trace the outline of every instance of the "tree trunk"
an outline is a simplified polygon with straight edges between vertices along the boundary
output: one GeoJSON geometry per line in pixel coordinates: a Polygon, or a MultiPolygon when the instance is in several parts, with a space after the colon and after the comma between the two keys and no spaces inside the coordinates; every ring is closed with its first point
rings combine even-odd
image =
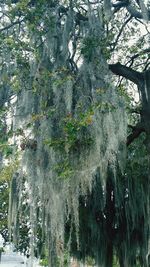
{"type": "Polygon", "coordinates": [[[105,266],[108,267],[112,267],[113,261],[113,247],[114,233],[114,228],[113,224],[114,224],[115,211],[115,207],[114,205],[115,201],[114,190],[113,177],[113,173],[109,167],[108,174],[108,176],[106,186],[106,219],[107,217],[106,224],[106,235],[107,243],[105,259],[105,266]]]}

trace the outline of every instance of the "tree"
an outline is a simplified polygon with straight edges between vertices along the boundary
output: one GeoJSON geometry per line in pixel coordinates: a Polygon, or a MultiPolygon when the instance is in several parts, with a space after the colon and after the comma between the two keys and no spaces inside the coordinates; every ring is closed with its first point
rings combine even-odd
{"type": "MultiPolygon", "coordinates": [[[[19,152],[19,164],[12,179],[11,200],[12,213],[10,217],[10,223],[16,227],[21,217],[21,206],[22,190],[24,186],[27,193],[27,201],[30,207],[30,233],[31,255],[35,252],[37,245],[37,227],[42,234],[41,242],[48,248],[49,266],[64,266],[64,251],[66,250],[80,260],[85,261],[88,256],[95,261],[97,266],[112,267],[114,254],[118,259],[121,267],[134,266],[139,263],[143,266],[148,266],[149,248],[149,152],[149,114],[150,110],[149,101],[149,46],[139,50],[132,45],[127,45],[128,52],[124,53],[123,42],[120,46],[120,40],[129,42],[131,34],[138,37],[140,18],[146,26],[149,22],[149,7],[142,1],[119,1],[111,3],[110,1],[33,1],[23,0],[21,1],[8,1],[1,4],[1,41],[0,45],[2,61],[1,66],[1,83],[2,93],[6,95],[1,104],[2,108],[7,102],[7,114],[11,114],[13,127],[12,131],[14,140],[14,153],[19,152]],[[141,96],[140,108],[134,107],[137,117],[129,115],[138,124],[130,125],[129,135],[127,137],[127,121],[126,108],[133,112],[132,101],[127,106],[125,99],[129,97],[125,90],[126,83],[122,80],[115,88],[116,78],[112,79],[112,73],[123,77],[137,85],[141,96]],[[142,144],[144,137],[147,151],[143,148],[143,154],[146,158],[143,174],[138,160],[134,158],[134,154],[137,149],[132,144],[139,135],[141,140],[137,144],[142,144]],[[126,146],[130,146],[126,169],[124,165],[126,146]],[[122,55],[121,63],[114,63],[113,58],[118,58],[122,55]],[[130,59],[125,65],[126,59],[130,54],[130,59]],[[141,61],[142,65],[136,66],[141,61]]],[[[137,42],[146,43],[148,35],[144,34],[137,42]]],[[[17,244],[16,236],[19,234],[14,230],[14,238],[17,244]]]]}

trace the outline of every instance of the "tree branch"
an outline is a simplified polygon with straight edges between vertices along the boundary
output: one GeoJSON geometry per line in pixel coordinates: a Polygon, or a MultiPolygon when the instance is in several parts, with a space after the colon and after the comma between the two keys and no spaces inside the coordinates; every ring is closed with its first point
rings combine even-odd
{"type": "Polygon", "coordinates": [[[125,20],[125,21],[122,25],[118,34],[114,43],[113,44],[113,49],[112,47],[111,51],[115,51],[114,50],[120,37],[122,33],[124,28],[127,24],[132,18],[132,16],[130,16],[130,18],[129,16],[127,20],[125,20]]]}
{"type": "Polygon", "coordinates": [[[120,9],[125,7],[128,11],[132,17],[138,18],[141,19],[145,19],[150,20],[150,10],[145,7],[144,13],[145,13],[147,14],[143,14],[141,5],[139,4],[138,4],[141,9],[141,12],[137,10],[135,6],[132,5],[129,1],[130,0],[118,0],[116,3],[112,3],[112,5],[114,8],[114,12],[116,12],[120,9]]]}
{"type": "Polygon", "coordinates": [[[113,73],[117,75],[122,76],[127,79],[128,79],[137,85],[139,85],[143,79],[144,78],[142,73],[139,72],[132,69],[133,68],[127,67],[123,65],[118,62],[119,63],[113,64],[109,64],[109,68],[113,73]]]}
{"type": "Polygon", "coordinates": [[[135,139],[139,137],[139,135],[143,132],[145,132],[145,130],[143,126],[142,127],[141,123],[139,123],[134,127],[132,127],[132,132],[127,138],[127,146],[129,146],[135,139]]]}
{"type": "Polygon", "coordinates": [[[2,32],[9,29],[15,25],[19,24],[23,22],[25,18],[21,19],[23,20],[18,20],[6,26],[5,27],[0,29],[0,32],[2,32]]]}
{"type": "Polygon", "coordinates": [[[124,1],[119,1],[115,3],[112,3],[112,7],[114,8],[114,13],[115,13],[121,9],[121,8],[126,7],[129,3],[129,1],[127,0],[122,0],[124,1]]]}
{"type": "Polygon", "coordinates": [[[147,53],[150,53],[150,47],[141,51],[142,51],[132,56],[129,61],[126,64],[130,63],[130,66],[132,65],[135,59],[147,53]],[[131,62],[131,63],[130,62],[131,62]]]}

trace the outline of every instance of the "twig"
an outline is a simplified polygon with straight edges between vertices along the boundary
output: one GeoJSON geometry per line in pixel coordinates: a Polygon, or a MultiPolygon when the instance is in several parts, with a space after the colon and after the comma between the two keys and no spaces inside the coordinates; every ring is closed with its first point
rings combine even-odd
{"type": "Polygon", "coordinates": [[[113,44],[113,48],[112,46],[111,52],[113,52],[115,48],[122,33],[124,28],[127,24],[132,18],[132,16],[130,16],[123,24],[119,32],[119,33],[116,38],[115,42],[113,44]]]}
{"type": "Polygon", "coordinates": [[[8,25],[1,29],[0,28],[0,32],[2,32],[9,29],[14,26],[23,22],[25,18],[21,19],[23,20],[18,20],[8,25]]]}
{"type": "Polygon", "coordinates": [[[138,58],[139,56],[142,56],[143,54],[145,54],[145,53],[150,53],[150,47],[145,49],[131,57],[130,60],[128,60],[128,62],[125,64],[127,66],[130,63],[129,67],[131,67],[132,66],[135,59],[138,58]],[[131,62],[131,63],[130,62],[131,62]]]}

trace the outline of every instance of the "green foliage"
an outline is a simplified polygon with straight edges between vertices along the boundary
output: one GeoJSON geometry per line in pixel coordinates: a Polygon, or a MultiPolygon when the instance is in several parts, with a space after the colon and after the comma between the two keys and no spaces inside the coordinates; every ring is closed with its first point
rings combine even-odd
{"type": "Polygon", "coordinates": [[[73,174],[73,170],[70,165],[69,162],[69,160],[67,159],[55,165],[54,169],[57,173],[58,174],[58,178],[64,179],[62,180],[69,179],[73,174]]]}
{"type": "Polygon", "coordinates": [[[62,258],[58,257],[57,260],[56,267],[61,267],[63,263],[63,267],[68,267],[69,266],[70,256],[68,250],[64,250],[63,257],[62,258]]]}
{"type": "Polygon", "coordinates": [[[7,158],[13,154],[13,146],[10,145],[6,143],[1,145],[0,146],[0,150],[6,158],[7,158]]]}
{"type": "Polygon", "coordinates": [[[7,240],[8,242],[8,212],[9,196],[9,180],[8,182],[7,177],[3,177],[6,179],[0,179],[0,231],[3,236],[6,242],[7,240]]]}
{"type": "Polygon", "coordinates": [[[65,141],[66,140],[59,138],[60,139],[53,138],[55,139],[45,139],[43,142],[43,144],[50,146],[48,147],[53,147],[57,149],[57,148],[60,149],[64,147],[65,141]]]}
{"type": "Polygon", "coordinates": [[[64,125],[63,129],[65,137],[66,143],[71,147],[78,141],[79,141],[80,144],[80,140],[77,139],[80,137],[78,137],[80,132],[84,127],[88,127],[92,122],[92,118],[91,114],[87,113],[87,114],[80,113],[79,116],[79,118],[74,118],[70,113],[64,120],[64,125]]]}
{"type": "Polygon", "coordinates": [[[125,97],[124,98],[126,102],[127,108],[131,103],[131,99],[132,101],[131,94],[130,96],[126,89],[126,87],[122,84],[120,84],[117,88],[118,92],[121,97],[125,97]]]}
{"type": "Polygon", "coordinates": [[[95,266],[95,260],[89,256],[85,259],[86,264],[89,266],[95,266]]]}
{"type": "Polygon", "coordinates": [[[90,37],[85,38],[83,39],[83,43],[81,49],[81,54],[83,54],[85,58],[90,61],[91,58],[93,54],[94,48],[99,47],[101,40],[98,40],[96,37],[95,40],[92,36],[92,38],[90,37]]]}
{"type": "Polygon", "coordinates": [[[119,267],[120,265],[118,259],[116,255],[114,255],[113,259],[113,263],[112,267],[119,267]]]}
{"type": "Polygon", "coordinates": [[[90,137],[83,138],[85,137],[81,135],[82,130],[85,129],[86,129],[92,125],[94,113],[92,108],[91,108],[86,112],[84,112],[84,113],[80,111],[77,116],[78,117],[72,117],[74,116],[70,113],[68,113],[66,117],[62,119],[61,124],[62,135],[60,138],[56,138],[44,140],[44,144],[49,145],[47,146],[57,148],[64,149],[62,148],[69,150],[76,147],[77,144],[82,146],[86,145],[90,145],[92,141],[92,137],[88,136],[90,137]]]}
{"type": "Polygon", "coordinates": [[[108,101],[105,101],[101,102],[99,104],[99,102],[95,104],[96,109],[97,109],[103,113],[113,112],[115,109],[116,111],[116,109],[115,105],[108,101]]]}
{"type": "Polygon", "coordinates": [[[40,261],[40,265],[43,266],[48,266],[48,259],[44,258],[46,259],[41,259],[40,261]]]}
{"type": "Polygon", "coordinates": [[[93,49],[96,48],[101,49],[102,53],[106,59],[110,59],[111,54],[110,53],[108,46],[109,43],[112,39],[112,35],[111,38],[107,36],[107,38],[100,39],[102,38],[98,37],[100,38],[87,37],[89,38],[84,38],[83,41],[81,48],[81,53],[89,62],[91,59],[93,55],[94,57],[94,54],[93,54],[95,50],[93,49]]]}
{"type": "Polygon", "coordinates": [[[19,165],[19,162],[16,158],[16,160],[13,161],[13,160],[7,165],[4,166],[0,171],[0,180],[2,181],[6,181],[10,182],[14,173],[16,172],[19,165]]]}

